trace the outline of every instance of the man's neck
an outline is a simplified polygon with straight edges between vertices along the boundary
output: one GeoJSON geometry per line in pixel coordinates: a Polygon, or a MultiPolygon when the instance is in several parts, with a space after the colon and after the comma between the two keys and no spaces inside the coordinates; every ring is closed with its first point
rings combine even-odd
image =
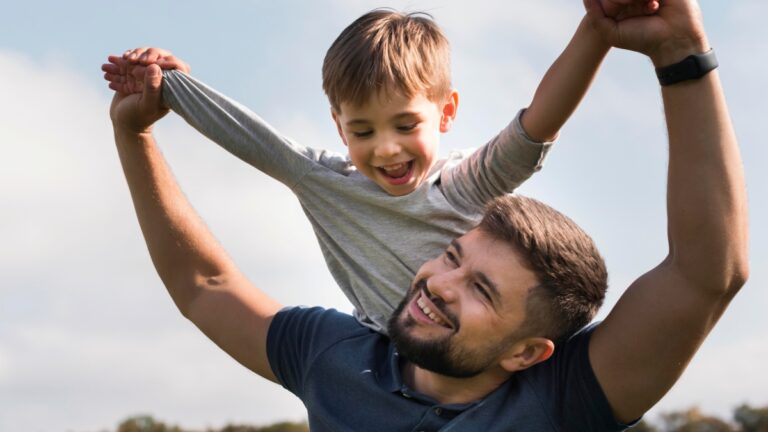
{"type": "Polygon", "coordinates": [[[499,367],[489,369],[476,376],[468,378],[453,378],[423,369],[410,362],[404,362],[401,371],[403,382],[415,391],[430,397],[443,404],[463,404],[478,401],[492,392],[510,378],[511,373],[499,367]]]}

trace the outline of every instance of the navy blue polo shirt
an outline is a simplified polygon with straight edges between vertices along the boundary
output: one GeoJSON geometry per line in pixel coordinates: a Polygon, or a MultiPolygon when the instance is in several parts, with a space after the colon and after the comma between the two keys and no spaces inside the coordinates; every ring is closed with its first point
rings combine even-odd
{"type": "Polygon", "coordinates": [[[459,405],[443,404],[409,389],[403,382],[400,375],[401,360],[388,338],[360,325],[352,316],[330,309],[294,307],[279,311],[270,325],[267,341],[267,353],[271,368],[283,386],[301,399],[307,409],[310,429],[314,432],[470,431],[474,432],[515,431],[543,432],[548,431],[620,431],[629,427],[615,421],[606,398],[595,377],[588,359],[588,342],[594,326],[585,328],[556,349],[555,353],[550,359],[524,371],[516,373],[504,384],[480,401],[459,405]]]}

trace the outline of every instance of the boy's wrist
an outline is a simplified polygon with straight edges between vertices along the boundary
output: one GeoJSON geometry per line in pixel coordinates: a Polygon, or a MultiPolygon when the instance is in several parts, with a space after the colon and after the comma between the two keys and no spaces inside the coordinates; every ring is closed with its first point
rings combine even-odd
{"type": "Polygon", "coordinates": [[[577,29],[577,35],[583,34],[586,39],[586,42],[597,49],[606,52],[610,50],[611,46],[594,26],[591,22],[588,15],[585,15],[577,29]]]}

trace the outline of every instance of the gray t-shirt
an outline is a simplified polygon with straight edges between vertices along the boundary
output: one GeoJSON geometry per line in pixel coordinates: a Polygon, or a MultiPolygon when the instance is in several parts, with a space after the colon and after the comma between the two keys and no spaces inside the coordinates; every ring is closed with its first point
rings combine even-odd
{"type": "Polygon", "coordinates": [[[493,139],[473,152],[451,153],[448,158],[438,161],[423,184],[410,194],[403,196],[390,196],[371,180],[359,173],[346,155],[305,147],[282,135],[254,113],[195,79],[177,71],[164,71],[163,95],[166,103],[196,129],[231,153],[289,187],[298,198],[313,228],[330,271],[342,290],[356,309],[355,315],[361,323],[384,333],[388,318],[407,291],[418,268],[427,260],[439,255],[450,242],[476,225],[482,216],[484,205],[494,198],[511,192],[541,167],[542,162],[552,143],[536,143],[525,135],[518,116],[493,139]]]}

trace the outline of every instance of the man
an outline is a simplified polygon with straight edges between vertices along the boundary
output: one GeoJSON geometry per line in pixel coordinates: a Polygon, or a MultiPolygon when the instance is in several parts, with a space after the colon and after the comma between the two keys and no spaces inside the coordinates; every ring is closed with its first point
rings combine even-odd
{"type": "MultiPolygon", "coordinates": [[[[115,96],[111,110],[117,147],[144,236],[157,271],[182,313],[239,362],[266,378],[281,383],[302,398],[308,410],[313,431],[461,430],[466,431],[517,430],[621,430],[641,416],[670,389],[747,277],[746,198],[738,149],[696,0],[664,0],[655,15],[617,22],[605,16],[597,0],[586,0],[591,23],[613,45],[647,54],[659,71],[669,136],[668,222],[669,256],[630,286],[604,321],[576,331],[592,318],[604,292],[605,272],[590,239],[565,217],[532,199],[506,197],[494,202],[479,227],[456,239],[442,255],[422,265],[410,290],[390,322],[392,341],[363,327],[346,315],[320,309],[284,309],[245,279],[190,206],[169,171],[152,138],[150,126],[166,112],[160,105],[160,70],[156,65],[147,68],[143,95],[115,96]]],[[[612,0],[614,4],[631,4],[636,0],[612,0]]]]}

